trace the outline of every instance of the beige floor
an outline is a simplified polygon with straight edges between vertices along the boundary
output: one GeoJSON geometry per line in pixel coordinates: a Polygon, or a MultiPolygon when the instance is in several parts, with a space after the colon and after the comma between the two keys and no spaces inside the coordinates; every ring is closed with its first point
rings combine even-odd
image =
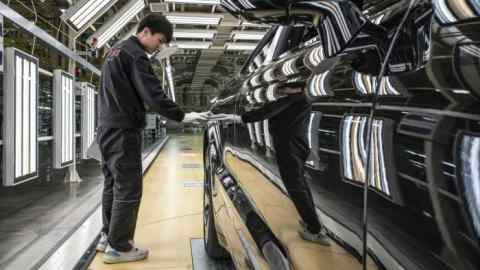
{"type": "Polygon", "coordinates": [[[135,239],[136,245],[150,249],[150,256],[148,260],[140,262],[114,265],[107,265],[102,263],[102,254],[97,254],[89,269],[95,270],[112,269],[120,270],[141,269],[192,269],[192,263],[190,239],[203,237],[202,226],[202,187],[184,188],[184,181],[203,181],[203,167],[196,169],[182,169],[182,163],[195,163],[202,164],[202,136],[173,136],[152,165],[144,178],[144,185],[142,202],[140,210],[135,239]],[[181,148],[186,146],[191,147],[193,151],[186,151],[182,153],[181,148]]]}
{"type": "MultiPolygon", "coordinates": [[[[107,265],[102,263],[102,254],[98,254],[88,269],[96,270],[111,269],[121,270],[152,269],[193,269],[190,242],[191,238],[202,238],[202,199],[203,191],[201,187],[185,188],[184,181],[203,181],[203,166],[195,169],[183,169],[181,164],[188,163],[202,164],[202,136],[173,136],[154,162],[144,179],[144,189],[135,238],[137,246],[150,249],[150,256],[147,261],[114,265],[107,265]],[[193,148],[189,151],[181,151],[184,146],[193,148]]],[[[278,233],[288,245],[293,260],[301,263],[295,266],[299,269],[361,269],[359,262],[339,246],[335,244],[328,248],[305,242],[297,236],[298,218],[285,218],[280,224],[290,230],[278,230],[278,233]],[[285,220],[293,220],[295,224],[288,226],[285,220]]],[[[264,194],[272,194],[275,192],[263,190],[264,194]]],[[[278,213],[277,219],[283,215],[278,213]]],[[[253,178],[258,179],[260,175],[253,178]]]]}

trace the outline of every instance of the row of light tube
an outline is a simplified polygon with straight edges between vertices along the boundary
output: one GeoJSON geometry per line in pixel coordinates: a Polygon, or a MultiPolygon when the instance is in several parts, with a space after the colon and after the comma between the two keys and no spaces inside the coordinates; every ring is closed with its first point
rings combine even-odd
{"type": "MultiPolygon", "coordinates": [[[[79,9],[67,19],[78,29],[81,28],[93,18],[96,14],[110,3],[118,0],[109,1],[103,0],[89,0],[86,2],[79,2],[78,5],[82,5],[80,9],[79,9]]],[[[73,9],[77,9],[77,5],[71,8],[73,9]]]]}
{"type": "MultiPolygon", "coordinates": [[[[143,0],[132,0],[128,5],[129,7],[123,9],[119,12],[122,14],[119,18],[115,17],[110,20],[114,22],[110,26],[103,30],[98,31],[102,34],[98,34],[96,48],[100,48],[104,45],[121,29],[135,16],[146,6],[143,0]],[[136,2],[132,5],[130,4],[136,2]]],[[[111,22],[109,21],[107,25],[111,22]]]]}

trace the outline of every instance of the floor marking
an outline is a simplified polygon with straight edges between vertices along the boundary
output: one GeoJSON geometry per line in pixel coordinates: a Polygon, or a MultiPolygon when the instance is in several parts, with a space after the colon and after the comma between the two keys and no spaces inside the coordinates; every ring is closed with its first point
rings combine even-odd
{"type": "Polygon", "coordinates": [[[184,181],[184,187],[187,188],[198,188],[203,187],[204,182],[202,181],[204,180],[194,180],[192,181],[184,181]]]}

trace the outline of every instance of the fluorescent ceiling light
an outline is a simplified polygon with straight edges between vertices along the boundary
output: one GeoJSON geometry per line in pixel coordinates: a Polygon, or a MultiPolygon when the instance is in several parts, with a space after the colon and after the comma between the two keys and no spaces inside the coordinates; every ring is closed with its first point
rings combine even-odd
{"type": "Polygon", "coordinates": [[[117,0],[110,1],[102,0],[83,0],[85,1],[80,1],[74,6],[67,10],[62,19],[70,21],[77,29],[81,28],[92,19],[95,15],[112,2],[116,2],[117,0]]]}
{"type": "Polygon", "coordinates": [[[167,19],[173,24],[180,24],[201,25],[218,25],[223,17],[224,16],[218,16],[214,15],[208,16],[204,16],[184,15],[166,15],[167,19]]]}
{"type": "Polygon", "coordinates": [[[225,46],[226,50],[254,50],[257,45],[258,44],[252,43],[234,43],[228,42],[224,44],[226,45],[225,46]]]}
{"type": "Polygon", "coordinates": [[[103,46],[134,17],[144,8],[145,8],[145,4],[143,0],[131,0],[113,17],[96,32],[89,38],[88,42],[92,45],[93,38],[97,38],[97,43],[93,45],[97,48],[101,48],[103,46]]]}
{"type": "Polygon", "coordinates": [[[232,36],[233,40],[261,40],[264,36],[266,34],[265,32],[249,31],[232,31],[232,36]]]}
{"type": "Polygon", "coordinates": [[[196,39],[194,38],[201,39],[213,39],[213,38],[216,33],[216,31],[212,30],[195,30],[177,29],[179,30],[175,30],[173,34],[175,38],[191,38],[196,39]]]}
{"type": "Polygon", "coordinates": [[[269,28],[270,26],[271,25],[265,24],[261,24],[251,23],[247,21],[242,21],[241,24],[241,26],[254,27],[269,28]]]}
{"type": "Polygon", "coordinates": [[[184,49],[209,49],[212,43],[210,42],[177,42],[172,45],[177,45],[179,48],[184,49]]]}
{"type": "Polygon", "coordinates": [[[164,0],[164,2],[176,3],[193,4],[197,4],[214,5],[218,5],[220,4],[220,0],[164,0]]]}

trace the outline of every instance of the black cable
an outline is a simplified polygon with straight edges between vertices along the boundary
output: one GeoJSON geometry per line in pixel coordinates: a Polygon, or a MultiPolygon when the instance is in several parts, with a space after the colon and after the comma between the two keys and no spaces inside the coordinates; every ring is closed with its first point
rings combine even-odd
{"type": "Polygon", "coordinates": [[[369,171],[371,151],[371,137],[373,125],[373,118],[375,114],[377,101],[382,79],[384,77],[391,53],[392,53],[400,32],[407,20],[413,8],[418,0],[411,0],[406,12],[399,25],[396,30],[386,54],[385,59],[382,64],[380,73],[379,73],[377,82],[372,102],[372,108],[369,115],[367,133],[367,141],[366,145],[367,149],[366,174],[365,182],[364,187],[364,200],[363,223],[363,254],[362,259],[363,269],[366,270],[367,268],[367,258],[368,254],[367,250],[367,246],[368,224],[367,226],[368,218],[368,206],[369,176],[370,178],[369,171]]]}

